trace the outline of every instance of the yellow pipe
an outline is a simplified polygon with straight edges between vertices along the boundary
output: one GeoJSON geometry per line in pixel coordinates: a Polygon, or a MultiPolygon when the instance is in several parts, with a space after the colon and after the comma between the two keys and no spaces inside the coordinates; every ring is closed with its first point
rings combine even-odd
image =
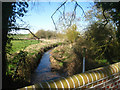
{"type": "MultiPolygon", "coordinates": [[[[48,82],[39,83],[29,86],[22,88],[19,90],[24,90],[29,89],[34,90],[36,88],[40,88],[38,89],[43,88],[52,88],[50,89],[55,88],[53,89],[58,88],[58,89],[61,88],[78,88],[80,86],[85,85],[89,83],[93,82],[106,77],[119,72],[120,70],[120,62],[113,64],[108,66],[102,67],[95,69],[90,70],[85,72],[86,73],[82,73],[67,77],[67,78],[62,77],[62,78],[56,80],[52,80],[48,82]]],[[[93,85],[95,85],[94,83],[93,85]]]]}

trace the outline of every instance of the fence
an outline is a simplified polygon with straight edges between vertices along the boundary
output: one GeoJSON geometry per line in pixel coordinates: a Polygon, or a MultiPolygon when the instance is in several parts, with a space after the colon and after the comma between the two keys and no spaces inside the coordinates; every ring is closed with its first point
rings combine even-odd
{"type": "Polygon", "coordinates": [[[59,88],[67,89],[71,89],[69,88],[76,89],[80,89],[78,88],[87,89],[97,88],[101,89],[99,88],[104,89],[110,89],[112,88],[113,90],[117,88],[118,90],[120,87],[120,62],[104,67],[101,67],[99,68],[87,71],[84,73],[82,73],[71,76],[65,78],[63,77],[59,79],[55,80],[52,80],[48,82],[39,83],[29,86],[19,89],[22,90],[26,90],[30,88],[34,90],[37,89],[43,88],[56,89],[61,89],[59,88]]]}

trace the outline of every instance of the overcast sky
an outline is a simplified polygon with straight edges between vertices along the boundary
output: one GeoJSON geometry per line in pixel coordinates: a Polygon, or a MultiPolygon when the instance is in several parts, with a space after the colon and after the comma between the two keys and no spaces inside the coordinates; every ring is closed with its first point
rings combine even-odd
{"type": "MultiPolygon", "coordinates": [[[[34,3],[29,3],[29,6],[28,11],[25,15],[25,16],[21,18],[23,20],[28,24],[30,25],[30,30],[35,33],[36,32],[38,32],[36,31],[41,29],[48,30],[55,30],[55,28],[51,18],[51,16],[54,12],[62,3],[63,2],[36,2],[33,4],[34,3]]],[[[79,3],[86,13],[89,9],[90,11],[90,6],[91,6],[95,3],[93,2],[79,2],[79,3]]],[[[74,3],[70,2],[69,1],[66,5],[66,12],[70,12],[73,11],[74,5],[74,3]]],[[[82,20],[84,15],[83,14],[82,10],[78,7],[77,10],[77,16],[81,18],[81,20],[82,20]]],[[[84,25],[87,25],[87,22],[84,21],[80,21],[79,25],[83,27],[79,28],[82,29],[86,26],[84,25]]],[[[59,17],[60,13],[58,11],[54,16],[54,20],[57,21],[59,17]]],[[[26,33],[26,34],[30,32],[26,31],[20,31],[17,33],[24,33],[22,34],[26,33]]],[[[21,23],[20,20],[17,20],[17,23],[21,23]]],[[[63,6],[60,10],[62,11],[63,10],[63,6]]]]}

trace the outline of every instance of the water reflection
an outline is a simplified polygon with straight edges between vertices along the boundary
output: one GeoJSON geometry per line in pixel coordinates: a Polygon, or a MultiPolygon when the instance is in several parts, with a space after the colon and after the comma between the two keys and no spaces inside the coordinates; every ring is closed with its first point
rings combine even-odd
{"type": "Polygon", "coordinates": [[[61,77],[58,73],[54,72],[51,72],[50,61],[50,57],[49,59],[50,55],[50,51],[52,50],[47,51],[43,56],[42,55],[41,61],[37,68],[32,75],[31,79],[31,83],[34,84],[35,83],[47,81],[59,78],[61,77]]]}

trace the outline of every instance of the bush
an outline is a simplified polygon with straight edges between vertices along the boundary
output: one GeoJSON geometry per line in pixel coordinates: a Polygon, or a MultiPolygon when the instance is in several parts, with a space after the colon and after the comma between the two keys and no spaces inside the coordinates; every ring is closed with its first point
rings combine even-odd
{"type": "Polygon", "coordinates": [[[117,60],[119,60],[120,58],[120,54],[118,53],[120,50],[120,45],[117,40],[115,34],[114,30],[110,27],[104,27],[99,25],[99,24],[94,23],[89,26],[87,31],[85,32],[84,37],[78,39],[75,45],[74,46],[74,50],[76,53],[76,54],[80,55],[80,52],[83,56],[82,48],[84,45],[87,49],[86,53],[86,57],[88,57],[88,61],[90,59],[95,61],[96,60],[108,59],[106,60],[110,63],[115,63],[112,61],[117,60]]]}
{"type": "Polygon", "coordinates": [[[77,39],[78,38],[80,33],[77,31],[76,32],[77,26],[75,24],[71,26],[71,27],[66,30],[66,34],[67,38],[69,41],[69,42],[74,43],[77,39]]]}
{"type": "Polygon", "coordinates": [[[42,30],[38,30],[35,34],[37,37],[42,38],[48,39],[52,38],[56,38],[56,32],[55,31],[51,31],[47,30],[49,31],[42,30]]]}

